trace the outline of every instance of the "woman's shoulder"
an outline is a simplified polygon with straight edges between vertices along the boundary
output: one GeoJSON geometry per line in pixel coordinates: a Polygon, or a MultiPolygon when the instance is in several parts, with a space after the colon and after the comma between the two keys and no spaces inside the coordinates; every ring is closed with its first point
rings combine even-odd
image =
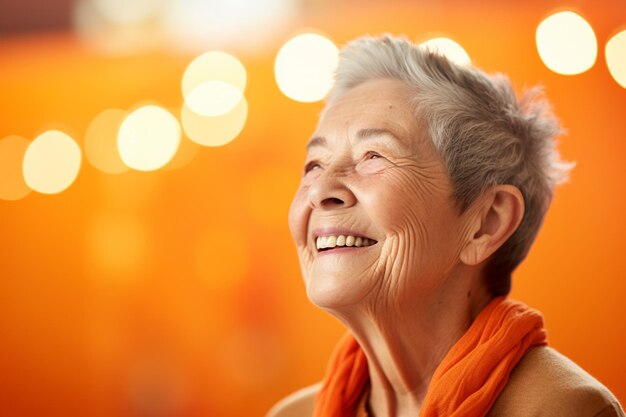
{"type": "Polygon", "coordinates": [[[543,346],[532,349],[525,355],[513,371],[506,386],[489,413],[489,417],[506,416],[514,417],[545,416],[604,417],[618,416],[623,417],[624,413],[617,400],[607,388],[572,361],[552,348],[543,346]]]}
{"type": "MultiPolygon", "coordinates": [[[[487,417],[550,417],[554,416],[583,417],[626,417],[617,400],[611,392],[598,381],[569,359],[550,347],[537,347],[529,351],[514,369],[506,386],[489,413],[487,417]]],[[[315,398],[321,386],[321,382],[299,390],[279,401],[268,413],[265,417],[312,417],[315,398]]]]}
{"type": "Polygon", "coordinates": [[[321,386],[321,382],[301,389],[287,396],[273,406],[267,414],[266,417],[308,417],[313,415],[313,413],[315,398],[321,386]]]}

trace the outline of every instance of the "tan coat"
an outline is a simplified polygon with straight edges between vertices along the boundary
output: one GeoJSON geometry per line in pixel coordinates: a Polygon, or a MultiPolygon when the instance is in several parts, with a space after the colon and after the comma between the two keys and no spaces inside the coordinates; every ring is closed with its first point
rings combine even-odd
{"type": "MultiPolygon", "coordinates": [[[[487,416],[495,417],[626,417],[618,401],[608,389],[573,362],[550,347],[539,347],[530,350],[514,369],[504,390],[498,398],[487,416]]],[[[314,400],[321,384],[316,384],[290,395],[275,405],[266,417],[307,417],[312,416],[314,400]]]]}

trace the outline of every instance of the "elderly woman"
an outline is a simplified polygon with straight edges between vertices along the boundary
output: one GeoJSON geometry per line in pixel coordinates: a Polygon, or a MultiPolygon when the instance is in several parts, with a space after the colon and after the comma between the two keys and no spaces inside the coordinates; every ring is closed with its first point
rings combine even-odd
{"type": "Polygon", "coordinates": [[[624,416],[619,403],[607,389],[571,361],[547,346],[541,313],[505,297],[510,290],[512,272],[525,257],[539,229],[556,184],[566,177],[569,166],[559,161],[554,141],[560,127],[535,89],[518,101],[508,80],[503,76],[490,76],[475,68],[455,65],[442,56],[418,48],[401,38],[361,38],[342,49],[334,88],[308,147],[303,177],[292,204],[289,219],[310,301],[338,318],[349,329],[332,356],[323,382],[288,396],[269,412],[271,417],[434,416],[624,416]]]}

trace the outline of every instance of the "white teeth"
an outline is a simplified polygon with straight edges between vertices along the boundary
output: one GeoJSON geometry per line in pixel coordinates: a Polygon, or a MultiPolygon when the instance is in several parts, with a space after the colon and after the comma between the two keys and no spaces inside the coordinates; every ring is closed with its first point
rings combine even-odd
{"type": "Polygon", "coordinates": [[[376,242],[367,238],[351,236],[340,235],[338,236],[321,236],[317,237],[316,241],[316,245],[317,249],[331,248],[338,247],[345,247],[343,246],[352,247],[364,247],[372,245],[376,242]]]}

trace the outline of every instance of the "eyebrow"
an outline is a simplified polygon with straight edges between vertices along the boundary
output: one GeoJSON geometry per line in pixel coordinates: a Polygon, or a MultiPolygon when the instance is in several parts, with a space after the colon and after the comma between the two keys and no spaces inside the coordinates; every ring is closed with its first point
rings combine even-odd
{"type": "Polygon", "coordinates": [[[382,136],[389,136],[395,141],[401,144],[404,142],[392,132],[386,129],[376,128],[366,128],[358,131],[357,134],[357,138],[362,139],[368,139],[373,137],[382,136]]]}
{"type": "Polygon", "coordinates": [[[324,147],[328,144],[327,143],[326,139],[323,137],[317,136],[319,137],[314,137],[310,139],[306,146],[307,150],[307,151],[314,147],[324,147]]]}
{"type": "MultiPolygon", "coordinates": [[[[386,129],[376,128],[365,128],[358,131],[355,137],[360,140],[366,140],[375,137],[383,136],[387,136],[402,146],[405,143],[392,132],[386,129]]],[[[327,146],[327,141],[325,137],[318,136],[310,139],[306,147],[308,151],[309,150],[314,147],[323,147],[327,146]]]]}

